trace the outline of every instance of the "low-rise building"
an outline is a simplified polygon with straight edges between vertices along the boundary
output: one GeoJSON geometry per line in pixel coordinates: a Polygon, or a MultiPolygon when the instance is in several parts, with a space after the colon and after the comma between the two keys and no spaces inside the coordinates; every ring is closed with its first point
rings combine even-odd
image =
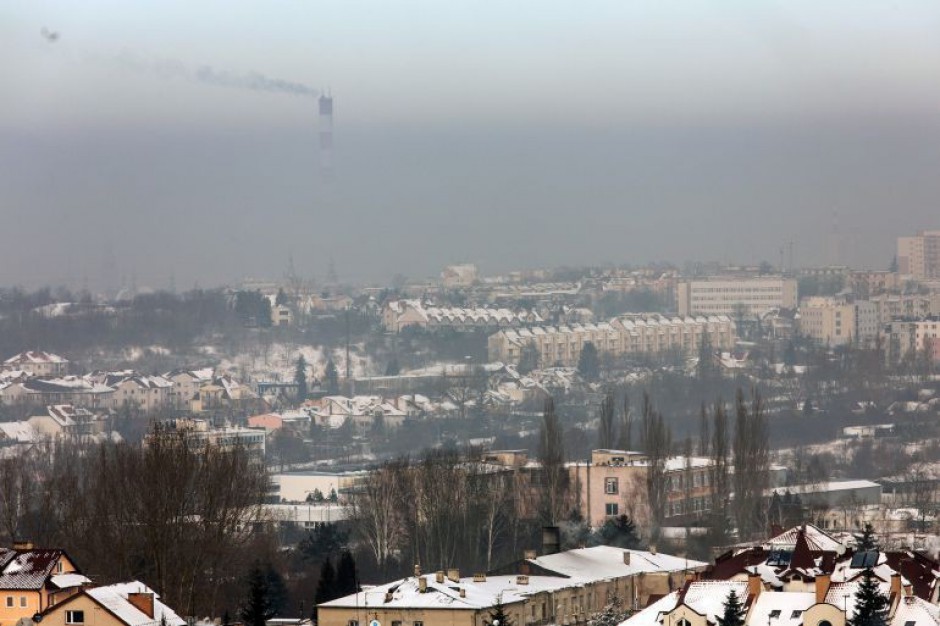
{"type": "Polygon", "coordinates": [[[63,357],[55,354],[43,351],[25,351],[5,360],[1,368],[8,371],[17,370],[24,371],[34,376],[41,377],[60,377],[68,375],[69,361],[63,357]]]}
{"type": "Polygon", "coordinates": [[[540,367],[548,367],[554,365],[577,366],[584,344],[592,343],[600,354],[615,358],[632,356],[640,358],[661,356],[672,352],[685,357],[697,354],[704,340],[715,350],[731,350],[736,342],[735,324],[729,317],[722,315],[703,317],[673,317],[657,314],[630,314],[617,317],[610,321],[593,324],[574,324],[566,326],[538,326],[530,328],[504,329],[488,338],[488,355],[490,360],[518,365],[526,349],[535,349],[540,367]]]}
{"type": "Polygon", "coordinates": [[[35,615],[41,613],[57,602],[57,598],[73,593],[74,589],[90,582],[78,569],[64,550],[36,548],[29,542],[17,542],[12,549],[0,547],[0,625],[12,626],[22,619],[30,619],[35,615]]]}
{"type": "Polygon", "coordinates": [[[160,596],[152,589],[137,580],[113,585],[82,588],[40,613],[43,623],[52,626],[186,626],[187,622],[160,600],[160,596]]]}
{"type": "Polygon", "coordinates": [[[484,626],[490,623],[492,610],[499,603],[513,624],[555,624],[573,626],[586,624],[590,616],[618,598],[626,607],[636,607],[651,596],[665,593],[687,573],[703,568],[705,563],[646,552],[600,546],[539,557],[531,553],[518,563],[506,567],[510,570],[531,572],[508,574],[478,574],[462,578],[457,570],[440,571],[426,576],[417,571],[415,576],[372,587],[355,594],[318,605],[318,623],[322,626],[351,626],[376,620],[390,626],[484,626]]]}
{"type": "Polygon", "coordinates": [[[385,329],[390,332],[399,332],[406,328],[413,327],[431,330],[445,329],[463,331],[484,330],[505,327],[516,327],[542,323],[543,319],[534,311],[484,307],[445,307],[428,304],[418,300],[397,300],[388,302],[383,309],[382,318],[385,329]]]}
{"type": "Polygon", "coordinates": [[[748,277],[728,276],[712,276],[698,279],[685,280],[678,282],[676,300],[679,315],[724,315],[737,318],[743,315],[752,316],[761,316],[773,309],[786,308],[791,309],[796,308],[798,300],[797,280],[780,276],[752,276],[748,277]]]}

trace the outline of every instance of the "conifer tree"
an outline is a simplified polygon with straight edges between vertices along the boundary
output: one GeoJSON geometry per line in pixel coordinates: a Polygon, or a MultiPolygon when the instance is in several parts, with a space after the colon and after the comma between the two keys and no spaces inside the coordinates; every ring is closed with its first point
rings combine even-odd
{"type": "Polygon", "coordinates": [[[297,360],[295,371],[294,381],[297,386],[297,401],[301,403],[305,400],[308,394],[308,388],[306,372],[307,364],[303,355],[301,354],[297,360]]]}
{"type": "Polygon", "coordinates": [[[246,626],[265,626],[267,620],[274,616],[275,610],[271,603],[269,579],[266,570],[257,562],[249,572],[247,580],[247,591],[244,603],[240,609],[239,614],[246,626]]]}
{"type": "Polygon", "coordinates": [[[502,602],[502,597],[500,594],[490,614],[489,620],[484,619],[485,626],[513,626],[513,623],[506,611],[502,602]]]}
{"type": "Polygon", "coordinates": [[[336,598],[336,573],[331,561],[328,557],[321,566],[319,579],[315,595],[315,601],[317,605],[327,602],[336,598]]]}
{"type": "Polygon", "coordinates": [[[718,626],[743,626],[745,611],[741,601],[738,596],[735,590],[731,589],[725,601],[722,614],[717,618],[718,626]]]}
{"type": "Polygon", "coordinates": [[[338,371],[334,362],[331,358],[326,365],[325,375],[328,392],[334,395],[339,392],[339,378],[338,371]]]}
{"type": "Polygon", "coordinates": [[[862,580],[855,595],[855,614],[849,622],[850,626],[886,626],[889,599],[880,592],[878,579],[874,575],[871,569],[867,567],[862,576],[862,580]]]}
{"type": "Polygon", "coordinates": [[[861,537],[858,540],[858,551],[864,551],[877,549],[877,542],[872,524],[866,521],[861,537]]]}
{"type": "Polygon", "coordinates": [[[341,597],[359,592],[358,579],[358,575],[355,561],[352,553],[348,550],[344,550],[341,555],[337,568],[335,592],[336,597],[341,597]]]}

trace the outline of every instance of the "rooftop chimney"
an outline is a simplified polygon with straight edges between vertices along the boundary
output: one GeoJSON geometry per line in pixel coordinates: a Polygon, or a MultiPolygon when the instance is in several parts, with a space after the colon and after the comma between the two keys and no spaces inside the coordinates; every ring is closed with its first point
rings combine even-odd
{"type": "Polygon", "coordinates": [[[759,595],[763,588],[762,580],[759,574],[753,573],[749,573],[748,578],[748,597],[756,598],[759,595]]]}
{"type": "Polygon", "coordinates": [[[528,585],[529,583],[529,577],[526,575],[517,575],[516,580],[517,585],[528,585]]]}
{"type": "Polygon", "coordinates": [[[444,572],[440,570],[439,570],[435,572],[435,580],[437,584],[443,584],[444,582],[444,572]]]}
{"type": "Polygon", "coordinates": [[[459,569],[447,569],[447,577],[450,581],[455,583],[459,582],[460,578],[459,569]]]}
{"type": "Polygon", "coordinates": [[[651,544],[649,547],[649,551],[652,555],[656,555],[657,553],[657,547],[655,544],[651,544]]]}
{"type": "Polygon", "coordinates": [[[818,574],[815,579],[815,586],[816,602],[820,604],[824,602],[830,586],[831,579],[829,574],[818,574]]]}
{"type": "Polygon", "coordinates": [[[891,575],[890,586],[890,596],[899,596],[902,590],[901,583],[901,575],[896,572],[891,575]]]}
{"type": "Polygon", "coordinates": [[[631,554],[628,550],[624,550],[623,553],[623,564],[629,566],[631,563],[631,554]]]}
{"type": "Polygon", "coordinates": [[[532,559],[536,559],[537,557],[537,550],[533,550],[529,549],[531,550],[525,550],[524,553],[523,558],[527,560],[532,559]]]}
{"type": "Polygon", "coordinates": [[[135,607],[143,613],[150,619],[154,619],[154,594],[147,592],[133,592],[128,593],[127,600],[135,607]]]}
{"type": "Polygon", "coordinates": [[[427,578],[421,575],[418,579],[418,589],[419,593],[425,593],[427,590],[427,578]]]}
{"type": "Polygon", "coordinates": [[[31,540],[13,540],[12,546],[14,550],[31,550],[35,547],[31,540]]]}
{"type": "Polygon", "coordinates": [[[473,582],[486,582],[486,574],[484,573],[475,573],[473,576],[473,582]]]}
{"type": "Polygon", "coordinates": [[[465,598],[466,596],[466,592],[465,588],[461,587],[459,590],[459,594],[461,598],[465,598]]]}
{"type": "Polygon", "coordinates": [[[420,564],[415,564],[414,569],[414,576],[417,577],[421,576],[421,569],[420,564]]]}

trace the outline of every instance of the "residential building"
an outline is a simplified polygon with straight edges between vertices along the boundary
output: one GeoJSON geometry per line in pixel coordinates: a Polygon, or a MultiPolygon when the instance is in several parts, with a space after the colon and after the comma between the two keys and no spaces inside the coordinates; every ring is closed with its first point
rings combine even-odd
{"type": "Polygon", "coordinates": [[[8,371],[18,370],[27,372],[33,376],[42,377],[60,377],[68,375],[69,361],[63,357],[55,354],[43,351],[25,351],[7,359],[2,365],[2,369],[8,371]]]}
{"type": "MultiPolygon", "coordinates": [[[[647,481],[650,465],[647,455],[638,452],[600,449],[592,451],[590,463],[569,463],[568,468],[577,498],[576,505],[581,516],[592,526],[599,527],[609,519],[624,514],[630,516],[639,526],[647,527],[652,518],[647,493],[647,481]]],[[[663,479],[666,485],[665,518],[674,518],[685,515],[694,516],[710,510],[711,491],[711,460],[703,457],[674,456],[666,461],[663,479]]]]}
{"type": "Polygon", "coordinates": [[[165,377],[156,375],[152,376],[143,375],[133,370],[112,372],[97,372],[87,376],[92,382],[106,386],[114,390],[112,404],[113,408],[122,408],[126,407],[148,413],[160,410],[170,406],[176,386],[165,377]]]}
{"type": "Polygon", "coordinates": [[[457,265],[452,265],[445,267],[441,274],[441,282],[444,287],[467,287],[473,285],[478,279],[478,272],[477,267],[473,264],[461,264],[457,265]]]}
{"type": "Polygon", "coordinates": [[[169,427],[178,431],[183,431],[197,442],[202,442],[225,449],[231,449],[237,446],[245,450],[251,459],[257,462],[263,462],[265,454],[265,430],[261,428],[246,428],[234,426],[214,427],[207,420],[192,418],[181,418],[165,422],[169,427]]]}
{"type": "Polygon", "coordinates": [[[583,345],[590,342],[595,346],[599,354],[614,357],[636,356],[634,357],[661,356],[671,352],[684,356],[695,355],[700,349],[704,337],[714,350],[729,350],[734,347],[736,335],[734,322],[725,315],[690,317],[673,317],[656,314],[627,314],[606,322],[557,326],[538,326],[531,328],[503,329],[488,338],[488,355],[490,360],[518,365],[524,349],[531,345],[535,350],[542,368],[556,365],[577,366],[583,345]]]}
{"type": "Polygon", "coordinates": [[[114,405],[115,390],[109,386],[75,376],[67,376],[62,378],[32,378],[19,383],[13,383],[3,388],[1,398],[4,405],[41,406],[66,404],[95,410],[109,408],[114,405]]]}
{"type": "MultiPolygon", "coordinates": [[[[94,412],[88,409],[71,405],[48,405],[44,412],[30,416],[27,421],[41,437],[53,439],[60,438],[102,439],[108,437],[110,419],[107,414],[94,412]]],[[[113,436],[120,437],[115,432],[113,436]]]]}
{"type": "Polygon", "coordinates": [[[271,308],[271,320],[272,326],[279,327],[285,327],[292,326],[294,322],[294,315],[291,307],[283,304],[273,304],[271,308]]]}
{"type": "Polygon", "coordinates": [[[276,498],[278,502],[287,503],[301,503],[313,498],[316,492],[328,499],[332,493],[337,494],[337,499],[368,477],[368,472],[364,470],[341,472],[330,472],[315,470],[299,470],[272,475],[272,483],[276,488],[276,498]]]}
{"type": "Polygon", "coordinates": [[[214,372],[213,368],[191,369],[179,368],[166,373],[162,376],[170,381],[174,388],[171,394],[171,403],[174,409],[191,409],[193,401],[198,399],[199,388],[213,380],[214,372]]]}
{"type": "Polygon", "coordinates": [[[399,300],[388,302],[382,312],[383,325],[388,332],[400,332],[407,327],[415,327],[430,330],[448,329],[462,331],[484,330],[506,327],[515,327],[542,323],[543,319],[536,312],[521,310],[515,311],[504,308],[476,307],[471,308],[457,307],[440,307],[424,303],[419,300],[399,300]]]}
{"type": "Polygon", "coordinates": [[[895,320],[884,325],[883,330],[885,356],[887,363],[897,363],[906,359],[922,359],[926,357],[935,363],[940,361],[940,317],[930,317],[917,320],[895,320]]]}
{"type": "Polygon", "coordinates": [[[313,530],[323,526],[345,522],[349,516],[349,510],[344,506],[327,501],[319,503],[289,504],[264,504],[262,510],[265,521],[271,521],[282,527],[293,527],[305,530],[313,530]]]}
{"type": "Polygon", "coordinates": [[[900,287],[899,277],[897,272],[878,270],[861,270],[851,272],[849,277],[850,287],[858,299],[866,300],[873,296],[895,291],[900,287]]]}
{"type": "Polygon", "coordinates": [[[856,338],[855,305],[842,299],[823,297],[811,297],[801,299],[799,313],[799,325],[801,334],[811,339],[819,345],[834,347],[852,344],[856,338]]]}
{"type": "Polygon", "coordinates": [[[940,317],[940,293],[933,294],[883,294],[869,299],[876,307],[879,327],[894,320],[918,318],[935,315],[940,317]]]}
{"type": "Polygon", "coordinates": [[[532,572],[528,574],[479,574],[461,578],[458,569],[423,576],[417,567],[415,576],[380,585],[318,606],[318,623],[322,626],[354,626],[374,620],[392,626],[483,626],[489,623],[494,606],[500,602],[513,624],[565,624],[572,626],[586,624],[590,615],[601,610],[616,596],[628,606],[637,606],[650,596],[668,592],[674,580],[684,576],[683,572],[701,569],[706,564],[665,555],[601,546],[538,557],[533,553],[507,569],[532,572]]]}
{"type": "Polygon", "coordinates": [[[186,626],[187,622],[160,600],[160,596],[152,589],[137,580],[113,585],[94,587],[84,587],[41,613],[42,622],[51,626],[186,626]]]}
{"type": "Polygon", "coordinates": [[[931,279],[940,278],[940,230],[923,230],[912,236],[897,238],[897,262],[899,274],[909,276],[915,279],[931,279]]]}
{"type": "Polygon", "coordinates": [[[738,318],[742,316],[761,316],[773,309],[788,308],[796,308],[798,301],[797,280],[778,276],[759,276],[747,277],[725,276],[713,276],[704,278],[679,281],[677,288],[676,302],[679,315],[723,315],[738,318]]]}
{"type": "Polygon", "coordinates": [[[624,622],[624,626],[706,626],[715,622],[722,615],[724,603],[732,590],[739,598],[744,610],[743,623],[748,626],[846,626],[855,615],[858,589],[864,573],[871,571],[883,596],[888,599],[888,625],[893,626],[936,626],[940,611],[936,605],[937,583],[936,574],[937,562],[919,553],[907,551],[882,552],[877,550],[856,551],[814,527],[805,525],[781,533],[761,545],[725,552],[696,580],[689,581],[683,587],[664,596],[624,622]]]}
{"type": "Polygon", "coordinates": [[[358,430],[367,430],[380,423],[387,428],[397,428],[401,426],[407,416],[406,411],[398,408],[394,400],[386,401],[382,396],[368,396],[363,395],[354,397],[338,396],[326,396],[310,405],[308,412],[315,423],[321,426],[329,428],[338,428],[342,426],[348,421],[358,430]]]}
{"type": "Polygon", "coordinates": [[[30,542],[16,542],[12,548],[0,548],[0,626],[13,626],[21,619],[29,619],[46,610],[56,602],[58,598],[71,592],[76,588],[90,582],[78,569],[64,550],[35,548],[30,542]]]}

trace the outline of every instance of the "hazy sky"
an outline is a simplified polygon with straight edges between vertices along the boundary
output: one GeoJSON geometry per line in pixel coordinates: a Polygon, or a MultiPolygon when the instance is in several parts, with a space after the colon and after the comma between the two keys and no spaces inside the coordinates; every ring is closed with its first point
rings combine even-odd
{"type": "Polygon", "coordinates": [[[321,279],[332,256],[341,277],[364,281],[434,274],[447,262],[474,261],[487,271],[544,265],[689,259],[778,262],[778,248],[793,239],[798,263],[844,262],[881,267],[891,260],[894,236],[921,228],[940,226],[940,1],[870,0],[627,0],[582,2],[449,0],[307,2],[34,0],[0,4],[0,284],[101,283],[106,258],[113,256],[124,279],[164,288],[172,274],[180,288],[283,273],[292,254],[299,273],[321,279]],[[316,99],[296,91],[329,89],[335,98],[335,177],[326,185],[318,177],[316,99]],[[251,74],[259,74],[282,92],[248,89],[251,74]],[[60,35],[54,43],[41,35],[43,27],[60,35]]]}

